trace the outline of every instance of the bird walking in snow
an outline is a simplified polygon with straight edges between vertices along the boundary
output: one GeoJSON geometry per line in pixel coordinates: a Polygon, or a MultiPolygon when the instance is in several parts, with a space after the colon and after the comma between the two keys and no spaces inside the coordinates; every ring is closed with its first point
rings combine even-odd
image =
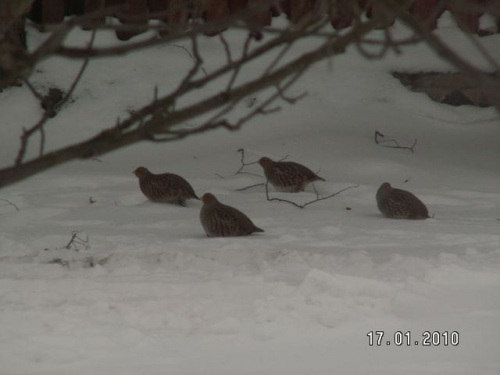
{"type": "Polygon", "coordinates": [[[430,217],[427,208],[423,202],[413,194],[410,192],[400,189],[393,188],[388,182],[384,182],[379,188],[376,194],[377,205],[381,213],[388,218],[403,219],[426,219],[430,217]]]}
{"type": "Polygon", "coordinates": [[[250,235],[255,232],[265,232],[262,229],[257,227],[245,214],[233,207],[220,203],[212,193],[205,193],[202,197],[203,205],[200,212],[200,220],[205,232],[208,237],[219,237],[242,236],[250,235]]]}
{"type": "Polygon", "coordinates": [[[274,186],[277,191],[286,192],[302,192],[308,184],[320,180],[325,181],[324,179],[316,174],[308,168],[298,163],[290,161],[274,161],[267,157],[262,157],[259,161],[259,163],[262,167],[267,180],[274,186]]]}
{"type": "Polygon", "coordinates": [[[139,179],[139,185],[142,192],[148,199],[155,202],[174,203],[184,206],[187,199],[200,199],[195,193],[193,187],[182,177],[178,175],[170,173],[157,174],[151,173],[146,167],[139,167],[133,172],[139,179]]]}

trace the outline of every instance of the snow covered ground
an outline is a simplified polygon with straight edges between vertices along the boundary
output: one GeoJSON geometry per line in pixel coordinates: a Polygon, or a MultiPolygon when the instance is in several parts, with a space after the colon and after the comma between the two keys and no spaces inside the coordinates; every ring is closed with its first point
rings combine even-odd
{"type": "MultiPolygon", "coordinates": [[[[500,130],[498,114],[492,108],[452,107],[432,102],[423,94],[410,93],[389,72],[451,69],[422,45],[375,62],[366,61],[353,49],[329,62],[316,64],[293,89],[296,94],[307,90],[308,96],[294,106],[285,105],[277,115],[258,117],[239,132],[215,131],[172,144],[140,144],[92,160],[69,163],[0,191],[0,198],[15,203],[16,207],[0,200],[0,374],[76,374],[326,374],[500,374],[500,130]],[[206,239],[198,218],[201,202],[189,200],[187,208],[150,203],[141,195],[133,170],[141,164],[156,172],[176,172],[190,181],[198,194],[210,191],[223,202],[243,210],[265,233],[242,238],[206,239]],[[265,155],[304,163],[328,181],[315,184],[323,196],[354,184],[360,185],[331,199],[316,203],[302,210],[284,203],[266,202],[264,189],[235,190],[264,180],[256,176],[235,173],[240,165],[238,148],[245,148],[247,163],[265,155]],[[417,222],[385,219],[377,211],[374,192],[384,180],[415,193],[426,203],[435,218],[417,222]],[[415,153],[381,147],[372,141],[376,130],[407,145],[418,139],[415,153]],[[426,331],[441,333],[439,345],[423,346],[426,331]],[[369,331],[385,332],[381,345],[369,346],[369,331]],[[399,331],[411,333],[411,345],[395,346],[399,331]],[[459,345],[445,344],[445,332],[458,332],[459,345]],[[78,242],[69,249],[65,248],[75,230],[78,242]]],[[[123,58],[94,61],[74,95],[75,99],[50,123],[47,136],[49,149],[91,135],[152,98],[155,84],[161,93],[168,90],[191,60],[184,50],[168,45],[123,58]]],[[[40,111],[27,87],[14,87],[0,93],[1,166],[12,163],[21,129],[35,123],[40,111]]],[[[68,87],[80,63],[54,58],[42,64],[31,79],[38,88],[54,85],[68,87]]],[[[478,65],[485,66],[472,45],[452,26],[440,28],[439,34],[478,65]]],[[[206,39],[200,46],[210,66],[224,58],[218,39],[206,39]]],[[[480,39],[500,61],[500,34],[480,39]]],[[[312,188],[302,194],[271,194],[303,203],[315,197],[312,188]]],[[[74,32],[72,42],[88,41],[88,32],[74,32]]],[[[98,35],[100,44],[115,42],[111,34],[98,35]]],[[[229,31],[227,38],[236,44],[242,34],[229,31]]],[[[36,44],[44,37],[30,31],[30,43],[36,44]]],[[[263,174],[258,165],[247,167],[246,171],[263,174]]],[[[237,116],[243,110],[236,107],[231,115],[237,116]]]]}

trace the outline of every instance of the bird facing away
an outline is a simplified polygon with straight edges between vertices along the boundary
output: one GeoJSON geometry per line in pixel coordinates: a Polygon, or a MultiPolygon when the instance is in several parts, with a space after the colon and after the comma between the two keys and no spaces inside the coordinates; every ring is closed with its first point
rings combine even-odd
{"type": "Polygon", "coordinates": [[[429,218],[428,209],[422,201],[410,192],[400,189],[393,188],[388,182],[384,182],[379,188],[376,194],[377,205],[381,213],[386,217],[398,219],[425,219],[429,218]]]}
{"type": "Polygon", "coordinates": [[[139,179],[139,185],[142,192],[148,199],[155,202],[174,203],[184,206],[187,199],[200,199],[195,193],[193,188],[185,179],[178,175],[170,173],[157,174],[151,173],[146,167],[139,167],[133,172],[139,179]]]}
{"type": "Polygon", "coordinates": [[[202,197],[203,205],[200,212],[200,220],[205,232],[208,237],[220,237],[243,236],[249,235],[255,232],[265,232],[260,228],[259,228],[242,212],[230,206],[220,203],[212,193],[205,193],[202,197]]]}
{"type": "Polygon", "coordinates": [[[299,192],[304,191],[305,188],[309,183],[320,180],[325,181],[322,177],[320,177],[308,168],[298,163],[290,161],[274,161],[267,157],[262,157],[259,161],[259,163],[262,167],[267,180],[274,186],[277,191],[286,192],[299,192]]]}

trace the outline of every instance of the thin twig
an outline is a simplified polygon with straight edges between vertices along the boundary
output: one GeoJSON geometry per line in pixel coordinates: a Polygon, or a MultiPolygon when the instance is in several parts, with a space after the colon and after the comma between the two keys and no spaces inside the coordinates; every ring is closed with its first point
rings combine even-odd
{"type": "Polygon", "coordinates": [[[257,183],[259,184],[255,184],[242,188],[237,189],[234,191],[244,191],[254,187],[261,186],[265,185],[265,183],[257,183]]]}
{"type": "MultiPolygon", "coordinates": [[[[62,105],[68,101],[75,89],[82,77],[90,61],[90,58],[86,58],[83,63],[76,77],[63,99],[54,106],[56,110],[57,109],[61,108],[62,105]]],[[[89,51],[91,49],[93,45],[95,40],[96,32],[97,31],[93,30],[91,36],[88,47],[89,51]]]]}
{"type": "MultiPolygon", "coordinates": [[[[18,166],[22,163],[26,153],[29,140],[35,132],[40,132],[40,136],[39,157],[43,156],[45,144],[45,131],[44,126],[50,118],[49,111],[46,111],[35,125],[28,130],[24,129],[21,139],[21,144],[15,160],[15,165],[18,166]]],[[[54,112],[61,108],[69,99],[83,75],[84,72],[91,58],[86,58],[83,63],[78,73],[64,97],[54,105],[52,109],[54,112]]],[[[95,39],[96,32],[92,31],[91,37],[88,48],[91,49],[95,39]]],[[[31,85],[28,85],[33,92],[31,85]]]]}
{"type": "MultiPolygon", "coordinates": [[[[246,163],[244,159],[245,157],[245,151],[242,147],[236,151],[241,153],[241,157],[240,159],[241,165],[239,169],[234,173],[234,175],[239,174],[246,174],[262,178],[264,178],[264,176],[257,174],[249,172],[243,171],[243,168],[247,166],[252,165],[258,164],[258,161],[253,162],[249,163],[246,163]]],[[[248,189],[251,188],[264,185],[264,183],[257,183],[259,184],[255,184],[242,188],[236,189],[236,191],[243,191],[248,189]]],[[[285,160],[288,156],[289,155],[286,155],[282,158],[278,160],[281,161],[285,160]]]]}
{"type": "MultiPolygon", "coordinates": [[[[178,48],[183,50],[187,53],[189,57],[195,61],[196,61],[196,57],[189,51],[189,49],[182,45],[174,44],[167,44],[167,46],[170,46],[178,48]]],[[[204,67],[200,67],[200,70],[207,76],[208,74],[204,67]]]]}
{"type": "Polygon", "coordinates": [[[219,39],[223,45],[225,51],[228,64],[230,64],[233,62],[232,57],[230,46],[225,38],[224,33],[219,33],[219,39]]]}
{"type": "MultiPolygon", "coordinates": [[[[310,32],[314,32],[315,28],[305,33],[291,32],[287,32],[265,44],[255,49],[244,58],[241,58],[213,72],[207,76],[191,82],[189,85],[183,80],[177,89],[156,103],[146,106],[132,117],[120,124],[120,130],[122,131],[134,125],[137,121],[146,116],[157,111],[159,107],[166,108],[172,107],[178,98],[190,90],[200,88],[204,86],[208,83],[237,68],[241,63],[248,63],[275,47],[279,45],[288,43],[296,39],[307,36],[310,32]]],[[[232,100],[227,108],[230,108],[243,98],[239,97],[232,100]]],[[[218,121],[219,117],[226,113],[227,109],[223,109],[220,114],[215,116],[211,121],[218,121]]],[[[145,138],[151,139],[151,133],[144,127],[145,138]]],[[[328,53],[334,53],[336,49],[328,48],[328,53]]],[[[222,93],[225,100],[229,97],[228,93],[222,93]]],[[[272,74],[270,77],[261,77],[267,80],[271,79],[272,74]]],[[[150,128],[156,128],[156,125],[151,124],[150,128]]],[[[341,39],[335,41],[340,43],[341,39]]],[[[359,31],[355,33],[358,35],[359,31]]]]}
{"type": "Polygon", "coordinates": [[[381,146],[382,147],[400,149],[405,149],[409,150],[413,153],[415,152],[415,148],[417,144],[417,140],[416,138],[411,146],[401,146],[397,140],[395,139],[386,139],[382,140],[378,139],[386,137],[381,133],[379,131],[375,131],[375,135],[374,137],[375,143],[381,146]],[[386,142],[391,142],[395,144],[394,146],[388,145],[384,145],[381,143],[388,143],[386,142]]]}
{"type": "Polygon", "coordinates": [[[43,100],[43,96],[39,93],[38,92],[28,79],[24,79],[24,82],[31,91],[34,96],[41,102],[43,100]]]}
{"type": "Polygon", "coordinates": [[[45,135],[45,130],[43,126],[41,126],[39,131],[40,133],[40,139],[39,152],[39,156],[43,156],[44,152],[46,138],[45,135]]]}
{"type": "Polygon", "coordinates": [[[277,55],[273,61],[269,65],[264,72],[263,75],[266,75],[270,73],[274,68],[283,58],[290,49],[291,48],[293,43],[288,43],[290,44],[285,45],[277,55]]]}
{"type": "Polygon", "coordinates": [[[246,60],[248,55],[248,51],[252,38],[250,34],[248,34],[244,43],[243,48],[242,54],[238,64],[236,64],[235,68],[231,77],[227,84],[226,91],[230,91],[237,77],[238,76],[244,61],[246,60]]]}
{"type": "Polygon", "coordinates": [[[192,86],[191,82],[193,77],[197,74],[203,62],[198,47],[197,36],[193,35],[191,38],[194,65],[193,66],[188,73],[181,82],[178,87],[175,91],[179,93],[184,92],[192,86]]]}
{"type": "Polygon", "coordinates": [[[18,205],[16,205],[10,201],[6,199],[0,199],[0,201],[3,201],[8,203],[8,205],[10,205],[14,207],[17,211],[20,211],[18,207],[16,206],[18,205]]]}
{"type": "Polygon", "coordinates": [[[302,209],[311,204],[324,200],[329,199],[335,196],[340,194],[345,191],[350,189],[359,187],[359,185],[351,185],[338,191],[327,196],[321,197],[317,191],[313,183],[314,191],[315,189],[316,198],[303,204],[299,204],[295,202],[285,199],[274,197],[269,197],[268,181],[266,181],[265,186],[266,197],[267,201],[276,201],[281,202],[288,203],[294,206],[302,209]]]}
{"type": "MultiPolygon", "coordinates": [[[[256,107],[255,109],[239,119],[236,123],[231,123],[225,119],[214,121],[214,118],[196,128],[190,129],[168,129],[154,132],[157,134],[161,134],[163,137],[159,137],[149,132],[147,139],[153,142],[168,142],[181,139],[193,134],[200,133],[205,131],[222,127],[232,131],[240,129],[247,122],[257,115],[262,114],[268,114],[276,112],[280,110],[280,107],[270,108],[266,108],[279,97],[284,98],[284,92],[304,73],[305,69],[298,69],[292,77],[275,93],[256,107]]],[[[289,99],[290,104],[291,103],[305,96],[301,95],[293,100],[289,99]]],[[[222,116],[224,112],[220,111],[215,117],[216,118],[222,116]]],[[[242,97],[237,100],[240,101],[242,97]]]]}
{"type": "Polygon", "coordinates": [[[83,245],[85,250],[89,248],[88,242],[89,242],[88,234],[78,231],[74,230],[76,231],[72,231],[71,237],[69,241],[65,247],[66,249],[70,249],[73,246],[76,251],[78,251],[81,249],[77,246],[79,245],[83,245]],[[85,237],[86,238],[81,238],[79,235],[80,233],[84,233],[85,237]]]}
{"type": "Polygon", "coordinates": [[[247,174],[256,176],[260,177],[264,177],[263,176],[256,174],[248,172],[244,172],[242,171],[246,166],[258,164],[258,161],[247,163],[244,161],[245,155],[245,150],[242,148],[241,148],[236,151],[242,154],[240,159],[241,165],[239,169],[234,173],[234,175],[239,174],[247,174]]]}
{"type": "Polygon", "coordinates": [[[65,247],[66,249],[70,249],[71,245],[72,245],[77,234],[77,232],[73,231],[71,237],[69,241],[65,247]]]}
{"type": "Polygon", "coordinates": [[[298,101],[302,99],[308,95],[308,93],[306,92],[304,92],[294,97],[287,96],[284,91],[280,86],[278,83],[276,86],[276,88],[281,99],[282,99],[286,102],[293,105],[294,104],[298,101]]]}
{"type": "Polygon", "coordinates": [[[21,136],[21,144],[18,151],[14,164],[15,166],[19,166],[22,162],[26,152],[29,138],[37,131],[43,126],[49,117],[48,113],[45,111],[41,118],[32,128],[28,129],[23,128],[23,132],[21,136]]]}

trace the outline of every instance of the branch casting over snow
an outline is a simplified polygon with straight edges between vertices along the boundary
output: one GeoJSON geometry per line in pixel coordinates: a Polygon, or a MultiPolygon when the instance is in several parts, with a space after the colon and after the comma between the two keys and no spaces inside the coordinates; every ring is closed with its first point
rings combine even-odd
{"type": "Polygon", "coordinates": [[[288,44],[305,36],[313,34],[323,26],[326,21],[311,25],[306,25],[302,30],[286,30],[280,35],[229,64],[201,78],[193,79],[201,65],[201,58],[197,57],[196,38],[192,36],[192,44],[195,63],[190,71],[176,89],[170,94],[156,100],[131,115],[125,120],[85,141],[50,152],[32,160],[0,170],[0,187],[6,186],[62,163],[79,158],[91,158],[119,148],[145,140],[170,141],[181,139],[190,135],[222,127],[231,130],[237,130],[247,121],[256,115],[272,111],[268,106],[272,101],[283,97],[283,92],[304,73],[310,65],[321,60],[342,52],[353,42],[377,27],[378,22],[371,20],[358,25],[344,35],[328,38],[317,48],[296,58],[276,69],[245,83],[234,86],[211,97],[179,109],[172,109],[179,98],[192,90],[200,88],[228,72],[235,71],[242,62],[248,63],[278,46],[288,44]],[[221,107],[239,102],[249,95],[270,87],[278,88],[271,96],[249,114],[234,124],[225,119],[210,121],[190,129],[177,129],[176,126],[221,107]]]}

